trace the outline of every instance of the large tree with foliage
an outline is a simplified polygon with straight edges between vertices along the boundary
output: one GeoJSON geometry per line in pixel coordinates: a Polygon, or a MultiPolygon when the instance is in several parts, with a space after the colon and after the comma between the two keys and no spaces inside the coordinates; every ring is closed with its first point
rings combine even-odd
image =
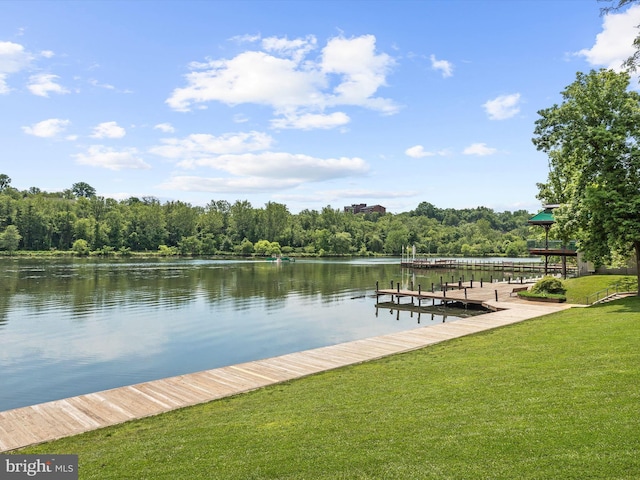
{"type": "MultiPolygon", "coordinates": [[[[640,265],[640,144],[640,94],[629,90],[630,77],[626,72],[616,73],[609,69],[577,74],[577,79],[562,92],[563,103],[538,112],[541,117],[536,122],[534,143],[538,149],[548,154],[550,171],[548,183],[539,185],[539,198],[550,203],[563,203],[556,216],[560,230],[567,234],[574,234],[587,258],[602,263],[609,261],[613,254],[629,255],[635,252],[638,268],[640,265]]],[[[637,280],[640,286],[640,267],[637,280]]]]}

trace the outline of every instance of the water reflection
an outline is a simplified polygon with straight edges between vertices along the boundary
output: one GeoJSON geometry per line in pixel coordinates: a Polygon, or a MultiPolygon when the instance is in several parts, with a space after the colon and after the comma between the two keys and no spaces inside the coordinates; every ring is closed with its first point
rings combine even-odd
{"type": "Polygon", "coordinates": [[[424,272],[409,275],[399,267],[397,259],[366,261],[301,261],[279,264],[255,261],[169,260],[136,261],[47,260],[4,260],[0,261],[0,388],[0,410],[17,407],[88,392],[318,347],[457,319],[454,313],[392,311],[391,315],[378,315],[374,291],[376,282],[422,283],[428,285],[437,279],[438,273],[424,272]]]}

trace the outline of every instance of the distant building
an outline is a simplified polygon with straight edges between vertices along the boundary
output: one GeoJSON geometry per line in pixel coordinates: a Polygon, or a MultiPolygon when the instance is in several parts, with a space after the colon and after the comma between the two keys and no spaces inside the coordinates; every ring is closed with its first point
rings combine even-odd
{"type": "Polygon", "coordinates": [[[382,214],[386,214],[386,208],[380,205],[367,206],[366,204],[353,204],[350,206],[344,206],[344,213],[349,212],[354,214],[361,213],[371,213],[376,212],[382,214]]]}

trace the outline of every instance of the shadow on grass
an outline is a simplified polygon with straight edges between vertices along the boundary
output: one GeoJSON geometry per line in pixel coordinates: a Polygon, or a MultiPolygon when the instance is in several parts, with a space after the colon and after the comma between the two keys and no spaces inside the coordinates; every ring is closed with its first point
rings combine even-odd
{"type": "Polygon", "coordinates": [[[588,307],[591,309],[600,309],[604,308],[607,309],[607,313],[640,313],[640,296],[633,296],[624,298],[601,304],[595,305],[588,307]]]}

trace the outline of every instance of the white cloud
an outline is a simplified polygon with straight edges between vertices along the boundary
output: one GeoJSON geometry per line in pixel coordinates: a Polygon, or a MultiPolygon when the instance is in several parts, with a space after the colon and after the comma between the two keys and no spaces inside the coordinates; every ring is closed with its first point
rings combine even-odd
{"type": "Polygon", "coordinates": [[[55,81],[60,77],[53,74],[37,74],[30,77],[27,88],[35,95],[46,97],[48,97],[50,93],[65,94],[70,92],[55,81]]]}
{"type": "Polygon", "coordinates": [[[28,67],[34,57],[31,54],[25,50],[23,46],[19,44],[11,42],[0,42],[0,94],[7,94],[11,90],[7,84],[7,79],[10,74],[16,73],[28,67]]]}
{"type": "Polygon", "coordinates": [[[415,145],[415,146],[408,148],[405,152],[406,155],[413,158],[421,158],[435,155],[431,152],[429,152],[425,151],[423,146],[421,145],[415,145]]]}
{"type": "Polygon", "coordinates": [[[231,59],[212,60],[204,63],[191,63],[191,72],[185,76],[187,85],[174,90],[166,102],[174,110],[185,111],[204,106],[209,102],[216,101],[231,105],[250,103],[270,106],[276,114],[286,118],[276,120],[276,124],[287,125],[287,128],[311,128],[315,125],[321,128],[343,124],[345,118],[332,113],[325,118],[324,109],[331,106],[344,105],[359,106],[387,113],[396,113],[398,106],[390,100],[375,96],[379,88],[385,85],[386,77],[394,63],[390,56],[376,52],[374,35],[365,35],[350,39],[338,37],[329,40],[323,49],[321,58],[305,59],[308,53],[316,48],[316,39],[312,36],[290,40],[286,38],[269,37],[262,41],[263,51],[246,51],[231,59]],[[287,117],[310,120],[299,122],[287,122],[287,117]]]}
{"type": "Polygon", "coordinates": [[[350,117],[343,112],[335,112],[331,114],[305,114],[298,116],[294,115],[286,116],[282,118],[273,119],[271,122],[271,127],[278,129],[300,129],[304,130],[319,129],[330,129],[339,126],[345,125],[350,122],[350,117]]]}
{"type": "Polygon", "coordinates": [[[273,52],[280,55],[293,58],[298,64],[309,52],[317,48],[317,41],[316,37],[312,35],[308,35],[305,39],[300,38],[292,40],[288,40],[287,38],[273,37],[269,37],[262,40],[263,49],[268,52],[273,52]]]}
{"type": "Polygon", "coordinates": [[[181,160],[180,166],[187,168],[194,166],[197,160],[223,154],[236,154],[269,149],[273,145],[273,139],[270,135],[259,132],[254,131],[250,132],[232,133],[222,135],[217,137],[209,134],[193,134],[181,139],[174,138],[161,140],[162,145],[152,147],[149,151],[154,154],[170,159],[181,160]]]}
{"type": "Polygon", "coordinates": [[[276,58],[263,52],[250,51],[241,54],[230,60],[212,61],[203,65],[193,65],[197,70],[186,75],[188,86],[175,89],[170,98],[166,101],[171,108],[180,111],[188,111],[195,105],[216,101],[232,105],[244,103],[253,103],[269,105],[277,109],[289,108],[312,103],[320,104],[321,100],[318,89],[324,78],[316,72],[297,70],[297,64],[289,59],[276,58]]]}
{"type": "Polygon", "coordinates": [[[52,138],[63,132],[71,123],[69,120],[63,119],[52,118],[34,124],[30,126],[21,127],[26,134],[44,138],[52,138]]]}
{"type": "Polygon", "coordinates": [[[328,98],[328,104],[333,105],[353,105],[362,106],[387,113],[395,113],[398,109],[397,105],[390,100],[373,96],[381,86],[386,85],[386,76],[395,62],[389,55],[382,53],[377,55],[375,46],[376,38],[372,35],[364,35],[356,38],[349,39],[338,37],[331,39],[323,49],[321,66],[324,73],[333,73],[341,76],[342,80],[333,90],[334,94],[328,98]]]}
{"type": "Polygon", "coordinates": [[[98,80],[94,79],[90,79],[89,82],[92,85],[99,88],[103,88],[109,90],[115,90],[115,86],[108,84],[104,83],[100,83],[98,80]]]}
{"type": "Polygon", "coordinates": [[[154,126],[153,128],[161,131],[165,133],[173,133],[175,132],[175,128],[169,123],[162,123],[154,126]]]}
{"type": "Polygon", "coordinates": [[[463,149],[463,154],[468,155],[486,156],[491,155],[497,152],[497,149],[489,147],[484,143],[475,143],[463,149]]]}
{"type": "Polygon", "coordinates": [[[299,183],[296,179],[271,179],[254,177],[242,178],[215,178],[191,176],[176,176],[159,186],[159,188],[167,190],[193,191],[219,193],[251,193],[275,191],[279,191],[283,189],[296,187],[299,183]]]}
{"type": "Polygon", "coordinates": [[[101,145],[93,145],[88,147],[87,152],[74,155],[78,164],[104,168],[117,171],[124,169],[151,169],[150,165],[140,158],[137,149],[131,148],[117,150],[101,145]]]}
{"type": "Polygon", "coordinates": [[[405,150],[405,154],[410,157],[415,158],[421,158],[435,156],[446,156],[451,153],[447,150],[440,150],[435,152],[429,151],[425,151],[423,145],[416,145],[405,150]]]}
{"type": "Polygon", "coordinates": [[[0,95],[9,93],[11,89],[9,87],[6,82],[7,74],[4,74],[0,73],[0,95]]]}
{"type": "Polygon", "coordinates": [[[432,68],[441,72],[444,78],[451,77],[453,74],[453,65],[451,62],[444,60],[437,60],[435,55],[431,54],[430,59],[432,68]]]}
{"type": "Polygon", "coordinates": [[[22,45],[11,42],[0,42],[0,73],[5,74],[9,74],[19,72],[28,66],[34,57],[28,52],[24,48],[22,45]]]}
{"type": "Polygon", "coordinates": [[[49,50],[44,50],[40,52],[40,56],[44,57],[45,58],[51,58],[55,56],[55,54],[53,51],[49,50]]]}
{"type": "Polygon", "coordinates": [[[352,176],[360,176],[368,172],[369,167],[365,161],[359,158],[334,158],[324,159],[303,155],[280,152],[261,152],[263,153],[228,154],[200,159],[194,162],[197,166],[208,167],[222,172],[226,175],[215,177],[185,176],[176,176],[163,184],[160,188],[176,190],[218,192],[261,192],[294,188],[309,182],[319,182],[352,176]]]}
{"type": "Polygon", "coordinates": [[[228,154],[203,158],[190,162],[189,166],[193,165],[208,167],[238,176],[245,176],[275,179],[295,179],[300,183],[312,181],[313,182],[365,174],[369,168],[366,162],[359,158],[349,158],[345,157],[324,159],[302,154],[293,154],[285,152],[264,152],[260,153],[228,154]]]}
{"type": "Polygon", "coordinates": [[[516,115],[520,110],[519,104],[521,95],[518,93],[513,94],[499,96],[494,99],[487,101],[483,106],[488,115],[491,120],[502,120],[510,118],[516,115]]]}
{"type": "Polygon", "coordinates": [[[124,128],[119,126],[115,121],[101,123],[94,127],[93,132],[90,136],[92,138],[121,138],[125,136],[126,132],[124,128]]]}
{"type": "Polygon", "coordinates": [[[241,192],[270,191],[285,188],[293,188],[309,182],[320,182],[333,179],[365,175],[370,167],[365,161],[359,158],[318,158],[307,155],[268,151],[273,145],[273,138],[267,134],[253,131],[216,136],[205,134],[194,134],[181,139],[163,139],[161,145],[151,148],[149,152],[176,161],[178,167],[187,169],[208,168],[220,172],[220,176],[185,176],[177,175],[161,186],[167,189],[218,192],[237,191],[241,192]]]}
{"type": "Polygon", "coordinates": [[[627,11],[620,13],[611,13],[604,16],[602,31],[596,37],[595,44],[589,49],[580,50],[577,54],[585,57],[588,63],[595,66],[602,66],[619,72],[623,69],[622,65],[625,60],[634,53],[633,41],[639,32],[637,27],[640,23],[640,5],[633,5],[627,11]]]}

